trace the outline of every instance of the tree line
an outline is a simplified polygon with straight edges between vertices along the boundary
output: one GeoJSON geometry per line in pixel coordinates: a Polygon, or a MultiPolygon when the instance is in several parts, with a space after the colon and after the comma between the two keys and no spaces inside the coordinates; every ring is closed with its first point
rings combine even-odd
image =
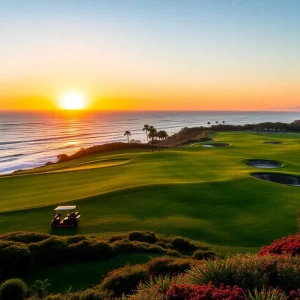
{"type": "MultiPolygon", "coordinates": [[[[142,130],[145,131],[147,140],[147,142],[150,138],[152,142],[154,139],[155,138],[161,139],[165,139],[169,136],[166,131],[162,130],[160,130],[158,131],[155,127],[151,125],[145,124],[142,130]]],[[[129,141],[129,137],[131,136],[131,132],[129,131],[125,131],[124,136],[127,136],[128,143],[131,142],[141,142],[139,141],[133,140],[129,141]]]]}
{"type": "MultiPolygon", "coordinates": [[[[163,130],[158,131],[153,125],[151,125],[145,124],[143,128],[142,129],[146,134],[147,141],[149,141],[149,138],[153,143],[154,138],[159,138],[157,139],[162,140],[168,138],[169,136],[167,132],[163,130]]],[[[128,143],[141,143],[139,142],[141,141],[132,139],[133,140],[129,140],[130,135],[131,137],[131,132],[129,131],[125,131],[124,136],[127,136],[127,139],[128,143]]],[[[216,124],[219,124],[219,121],[215,121],[216,124]]],[[[212,122],[207,122],[208,125],[212,124],[210,123],[212,122]]],[[[222,121],[222,124],[225,124],[225,121],[222,121]]]]}

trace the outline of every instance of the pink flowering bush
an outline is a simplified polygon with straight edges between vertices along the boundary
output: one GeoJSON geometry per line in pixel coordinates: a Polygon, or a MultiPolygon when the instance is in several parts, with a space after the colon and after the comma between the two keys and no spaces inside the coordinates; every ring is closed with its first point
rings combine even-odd
{"type": "Polygon", "coordinates": [[[271,243],[271,245],[265,246],[260,250],[259,255],[263,256],[264,255],[289,255],[293,256],[300,255],[300,233],[295,234],[297,235],[290,235],[276,240],[271,243]]]}
{"type": "Polygon", "coordinates": [[[292,300],[300,300],[300,287],[299,289],[290,291],[289,294],[289,298],[287,299],[292,300]]]}
{"type": "Polygon", "coordinates": [[[244,300],[246,291],[236,286],[230,287],[232,286],[226,286],[222,284],[218,288],[210,282],[209,284],[200,285],[178,284],[172,284],[166,294],[170,300],[183,300],[187,299],[192,300],[208,300],[212,299],[219,300],[244,300]]]}

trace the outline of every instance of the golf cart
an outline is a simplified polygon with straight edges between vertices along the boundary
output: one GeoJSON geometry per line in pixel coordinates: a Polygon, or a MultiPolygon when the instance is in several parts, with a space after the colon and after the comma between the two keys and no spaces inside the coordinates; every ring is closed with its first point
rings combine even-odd
{"type": "Polygon", "coordinates": [[[51,223],[51,227],[53,228],[60,227],[78,227],[79,220],[80,216],[78,212],[76,210],[75,212],[76,206],[58,206],[54,211],[54,217],[51,223]]]}

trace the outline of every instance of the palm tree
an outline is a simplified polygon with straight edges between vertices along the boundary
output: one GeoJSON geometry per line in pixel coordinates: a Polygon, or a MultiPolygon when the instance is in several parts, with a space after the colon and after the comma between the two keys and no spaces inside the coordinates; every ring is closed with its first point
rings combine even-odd
{"type": "Polygon", "coordinates": [[[225,121],[221,122],[224,124],[225,124],[225,121]]]}
{"type": "Polygon", "coordinates": [[[218,124],[220,122],[217,121],[214,123],[218,124]]]}
{"type": "Polygon", "coordinates": [[[165,131],[159,131],[162,133],[160,134],[162,139],[166,139],[168,136],[167,132],[165,131]]]}
{"type": "Polygon", "coordinates": [[[128,144],[129,142],[129,137],[131,134],[131,132],[129,131],[125,131],[124,136],[126,135],[128,140],[128,144]]]}
{"type": "Polygon", "coordinates": [[[149,134],[148,135],[150,139],[151,137],[152,141],[153,142],[154,137],[158,136],[157,135],[157,130],[152,126],[151,125],[148,129],[149,134]]]}
{"type": "Polygon", "coordinates": [[[209,125],[212,123],[208,122],[206,123],[209,125]]]}
{"type": "Polygon", "coordinates": [[[146,132],[147,142],[148,140],[148,130],[149,132],[150,125],[145,124],[142,130],[146,132]]]}
{"type": "Polygon", "coordinates": [[[161,131],[157,132],[157,137],[160,139],[164,139],[168,137],[168,135],[166,131],[161,131]]]}

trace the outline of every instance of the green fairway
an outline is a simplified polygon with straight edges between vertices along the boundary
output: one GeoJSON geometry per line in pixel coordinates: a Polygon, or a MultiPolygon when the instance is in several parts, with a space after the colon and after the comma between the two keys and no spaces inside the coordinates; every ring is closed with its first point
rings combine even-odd
{"type": "Polygon", "coordinates": [[[251,177],[250,173],[265,170],[250,167],[246,163],[248,159],[268,159],[282,162],[283,168],[265,171],[300,174],[300,135],[284,134],[271,134],[257,135],[253,133],[225,132],[214,135],[214,141],[232,144],[228,147],[204,148],[199,142],[189,146],[165,150],[161,152],[149,152],[145,149],[128,150],[95,155],[38,169],[12,176],[4,176],[0,178],[1,199],[0,204],[0,233],[21,230],[50,232],[50,221],[55,207],[65,203],[77,205],[82,216],[78,230],[55,230],[56,234],[118,233],[133,230],[151,230],[161,234],[178,235],[214,244],[221,249],[231,252],[252,252],[275,239],[297,231],[296,211],[300,209],[299,197],[300,188],[269,182],[251,177]],[[264,141],[283,141],[285,144],[265,144],[264,141]]]}

